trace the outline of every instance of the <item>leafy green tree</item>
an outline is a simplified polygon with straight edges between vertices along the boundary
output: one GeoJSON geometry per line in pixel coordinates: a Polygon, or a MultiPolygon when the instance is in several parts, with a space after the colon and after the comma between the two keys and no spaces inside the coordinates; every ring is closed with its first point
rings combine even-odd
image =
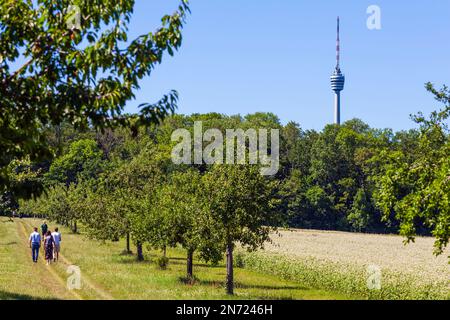
{"type": "Polygon", "coordinates": [[[260,175],[258,167],[243,165],[216,165],[204,175],[204,195],[207,199],[206,204],[210,217],[209,221],[211,229],[220,237],[220,243],[226,253],[226,267],[227,271],[226,286],[226,294],[233,294],[234,290],[233,255],[234,248],[238,243],[249,250],[255,250],[262,247],[266,241],[270,241],[270,232],[276,229],[276,225],[280,222],[280,216],[273,209],[275,205],[274,198],[274,186],[272,182],[260,175]]]}
{"type": "Polygon", "coordinates": [[[333,205],[333,199],[321,186],[315,185],[307,189],[305,196],[307,201],[309,217],[306,220],[306,227],[310,227],[324,229],[332,229],[336,227],[336,219],[333,215],[334,211],[332,211],[333,205]]]}
{"type": "Polygon", "coordinates": [[[310,227],[304,224],[304,222],[307,218],[307,206],[305,196],[307,185],[305,176],[301,172],[300,170],[293,170],[290,176],[283,181],[278,192],[278,196],[280,200],[279,208],[278,209],[283,216],[288,225],[292,227],[310,227]]]}
{"type": "Polygon", "coordinates": [[[43,168],[41,166],[32,164],[29,158],[26,158],[21,160],[16,159],[10,162],[7,167],[7,171],[9,183],[8,191],[3,192],[0,202],[0,206],[3,207],[3,211],[11,214],[19,208],[17,201],[20,199],[29,199],[34,196],[41,194],[43,189],[42,180],[42,172],[43,168]]]}
{"type": "Polygon", "coordinates": [[[312,132],[304,132],[299,125],[293,122],[291,122],[284,126],[281,130],[280,162],[281,171],[280,175],[286,179],[294,170],[298,170],[301,175],[304,176],[308,175],[310,164],[310,152],[313,136],[312,132]]]}
{"type": "Polygon", "coordinates": [[[0,103],[2,111],[0,117],[0,188],[5,189],[8,184],[5,168],[12,159],[30,156],[31,161],[50,158],[52,154],[43,130],[45,126],[57,126],[66,121],[79,129],[91,126],[96,129],[120,126],[132,127],[135,132],[139,125],[158,122],[176,108],[178,95],[174,90],[156,103],[144,103],[138,116],[124,116],[122,112],[127,102],[131,101],[139,87],[140,80],[149,75],[167,53],[171,55],[182,45],[181,31],[189,8],[186,0],[182,0],[174,14],[163,16],[161,27],[155,32],[150,32],[129,40],[128,26],[131,20],[135,2],[126,0],[94,0],[90,1],[50,0],[25,1],[3,0],[0,4],[0,103]]]}
{"type": "Polygon", "coordinates": [[[131,253],[129,237],[128,221],[124,215],[113,192],[109,187],[103,175],[96,181],[80,181],[80,183],[70,189],[69,199],[71,207],[80,214],[80,219],[84,227],[89,238],[104,241],[108,240],[117,241],[122,237],[127,236],[126,253],[131,253]]]}
{"type": "Polygon", "coordinates": [[[148,204],[154,203],[157,189],[167,179],[167,175],[170,171],[171,162],[169,154],[164,148],[160,148],[156,146],[150,146],[129,163],[125,163],[114,172],[110,179],[110,183],[114,186],[114,192],[116,200],[120,203],[123,211],[129,222],[129,229],[131,236],[135,243],[137,248],[138,260],[143,260],[142,250],[142,246],[145,242],[149,242],[148,234],[144,217],[144,210],[148,208],[148,204]]]}
{"type": "Polygon", "coordinates": [[[205,221],[205,208],[204,199],[202,196],[203,188],[200,174],[195,170],[189,170],[185,172],[174,172],[170,177],[167,183],[158,188],[156,200],[152,207],[154,209],[147,211],[152,213],[152,219],[153,223],[148,224],[154,229],[149,236],[153,239],[155,245],[159,247],[169,246],[173,247],[179,244],[187,251],[187,280],[193,279],[193,260],[195,251],[204,249],[208,247],[207,251],[203,250],[203,258],[207,261],[214,257],[220,256],[218,252],[214,256],[210,255],[217,246],[202,237],[206,228],[205,221]]]}
{"type": "Polygon", "coordinates": [[[149,144],[135,157],[130,161],[124,161],[114,168],[102,175],[99,183],[94,183],[87,195],[86,206],[83,210],[83,221],[88,227],[93,237],[102,240],[117,240],[121,237],[127,237],[127,252],[130,252],[129,243],[130,237],[136,246],[138,261],[144,260],[143,251],[143,244],[151,241],[151,233],[145,219],[147,210],[154,205],[156,189],[165,181],[166,173],[170,172],[170,157],[168,152],[162,148],[149,144]]]}
{"type": "Polygon", "coordinates": [[[253,128],[258,129],[256,128],[276,129],[280,129],[281,127],[280,121],[278,117],[274,114],[272,113],[268,113],[258,112],[256,113],[247,115],[244,117],[247,128],[253,128]]]}
{"type": "Polygon", "coordinates": [[[76,221],[77,217],[77,213],[72,210],[68,197],[69,190],[65,185],[61,184],[56,184],[46,190],[46,192],[39,200],[36,204],[35,210],[38,215],[49,219],[66,226],[71,227],[73,232],[77,232],[76,221]]]}
{"type": "Polygon", "coordinates": [[[8,191],[3,192],[0,196],[0,214],[11,216],[15,212],[17,212],[20,207],[18,203],[20,199],[28,199],[28,200],[34,196],[41,194],[43,189],[42,178],[42,172],[43,168],[41,166],[32,164],[28,157],[21,160],[16,159],[10,162],[7,167],[7,171],[9,183],[8,191]]]}
{"type": "Polygon", "coordinates": [[[59,222],[71,226],[73,232],[77,233],[77,220],[81,218],[81,212],[78,204],[84,201],[83,197],[84,195],[83,188],[77,187],[80,180],[88,181],[97,178],[104,169],[105,165],[102,159],[103,155],[97,144],[94,140],[86,139],[73,142],[70,146],[67,153],[54,160],[48,172],[45,176],[46,184],[52,187],[50,194],[56,199],[50,198],[54,207],[49,207],[49,216],[59,222]],[[61,185],[67,189],[63,190],[61,185]]]}
{"type": "Polygon", "coordinates": [[[420,114],[414,118],[421,125],[418,146],[413,157],[401,150],[383,152],[381,156],[383,161],[382,173],[373,177],[378,188],[375,197],[378,207],[382,210],[386,217],[394,213],[400,221],[400,233],[406,237],[408,242],[412,241],[422,226],[429,228],[436,239],[435,246],[435,253],[440,255],[448,244],[450,236],[450,140],[447,120],[450,116],[450,90],[445,87],[438,92],[431,84],[427,84],[427,89],[435,95],[436,99],[444,104],[444,108],[440,111],[432,113],[431,118],[427,119],[420,114]]]}
{"type": "Polygon", "coordinates": [[[18,205],[13,196],[10,192],[6,192],[0,195],[0,215],[7,216],[12,220],[13,213],[18,207],[18,205]]]}
{"type": "Polygon", "coordinates": [[[76,184],[79,179],[89,180],[98,176],[102,169],[103,164],[102,161],[103,154],[94,140],[78,140],[71,144],[67,153],[56,159],[52,164],[49,171],[46,175],[46,179],[50,185],[53,183],[64,183],[67,187],[71,184],[76,184]]]}
{"type": "Polygon", "coordinates": [[[20,198],[18,202],[19,202],[19,213],[23,215],[33,217],[37,217],[41,218],[46,216],[45,213],[44,206],[45,208],[45,200],[44,196],[43,196],[35,198],[27,199],[20,198]]]}
{"type": "Polygon", "coordinates": [[[351,226],[352,231],[362,232],[369,229],[373,219],[372,215],[373,211],[371,202],[368,193],[363,189],[359,189],[356,194],[353,203],[352,207],[349,212],[347,216],[347,220],[351,226]]]}

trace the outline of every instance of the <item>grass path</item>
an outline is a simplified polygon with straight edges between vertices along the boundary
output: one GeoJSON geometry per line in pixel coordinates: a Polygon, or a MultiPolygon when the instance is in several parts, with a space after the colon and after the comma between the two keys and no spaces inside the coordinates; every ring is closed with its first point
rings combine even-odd
{"type": "Polygon", "coordinates": [[[81,298],[77,294],[66,289],[65,285],[57,274],[43,264],[42,249],[40,252],[40,262],[36,264],[32,263],[31,252],[27,243],[28,237],[23,226],[18,223],[13,223],[3,218],[0,222],[0,231],[2,235],[0,242],[0,299],[31,299],[35,300],[44,299],[68,299],[72,300],[81,298]]]}
{"type": "MultiPolygon", "coordinates": [[[[115,300],[112,296],[101,288],[98,284],[96,284],[85,275],[82,275],[82,286],[86,287],[91,292],[95,293],[96,298],[104,300],[115,300]]],[[[61,253],[59,255],[59,261],[57,265],[60,269],[67,270],[67,267],[75,265],[61,253]]],[[[29,230],[32,230],[33,227],[29,224],[29,222],[25,220],[22,220],[18,223],[25,229],[24,225],[26,225],[29,230]]],[[[64,282],[61,276],[53,270],[49,268],[54,276],[58,278],[59,280],[64,282]]],[[[79,295],[77,294],[75,290],[71,290],[70,292],[77,296],[80,299],[84,299],[79,295]]]]}
{"type": "MultiPolygon", "coordinates": [[[[285,280],[278,277],[236,267],[235,275],[236,285],[236,295],[232,297],[225,295],[224,281],[226,272],[224,265],[211,266],[195,260],[194,271],[197,281],[189,286],[183,282],[186,267],[185,262],[185,252],[180,249],[172,249],[167,252],[171,262],[166,270],[161,270],[155,261],[162,253],[144,248],[146,261],[137,263],[135,255],[123,255],[124,241],[104,243],[90,240],[84,235],[72,234],[68,229],[60,227],[63,236],[62,247],[62,254],[58,263],[45,266],[41,249],[40,262],[36,265],[31,262],[30,251],[27,241],[33,226],[41,225],[41,221],[30,219],[16,219],[13,223],[4,218],[0,218],[0,299],[82,299],[86,300],[103,299],[118,299],[157,300],[176,299],[199,300],[208,299],[217,300],[240,299],[250,300],[271,299],[340,299],[355,298],[333,292],[308,288],[297,282],[285,280]],[[70,264],[80,267],[83,285],[81,290],[72,291],[66,290],[67,268],[70,264]]],[[[48,225],[52,229],[57,226],[52,224],[48,225]]]]}
{"type": "MultiPolygon", "coordinates": [[[[79,300],[84,300],[76,291],[67,289],[66,284],[63,278],[54,270],[52,266],[48,266],[43,263],[37,263],[36,265],[40,272],[40,275],[44,274],[45,276],[42,282],[45,286],[53,282],[52,288],[56,289],[59,295],[63,292],[65,296],[65,291],[72,295],[74,299],[79,300]]],[[[23,245],[22,248],[25,249],[28,247],[28,234],[23,221],[18,222],[20,223],[16,223],[17,228],[19,228],[23,245]]],[[[45,254],[43,246],[41,246],[40,255],[40,262],[43,262],[45,258],[45,254]]]]}

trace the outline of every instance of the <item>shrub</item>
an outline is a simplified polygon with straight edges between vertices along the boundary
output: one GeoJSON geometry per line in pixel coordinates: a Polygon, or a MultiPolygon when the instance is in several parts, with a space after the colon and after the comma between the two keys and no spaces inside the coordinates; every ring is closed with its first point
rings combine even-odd
{"type": "Polygon", "coordinates": [[[238,268],[244,268],[245,266],[245,261],[244,263],[245,256],[244,258],[244,253],[240,252],[236,252],[236,254],[234,256],[234,266],[238,268]]]}
{"type": "Polygon", "coordinates": [[[166,256],[162,256],[158,258],[156,262],[157,262],[157,264],[161,270],[163,270],[167,269],[167,267],[169,263],[169,258],[165,257],[166,256]]]}

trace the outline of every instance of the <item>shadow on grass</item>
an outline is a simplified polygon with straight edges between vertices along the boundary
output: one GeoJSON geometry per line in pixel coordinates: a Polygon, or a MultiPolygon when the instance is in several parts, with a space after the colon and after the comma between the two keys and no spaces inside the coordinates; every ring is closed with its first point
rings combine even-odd
{"type": "Polygon", "coordinates": [[[170,260],[177,261],[186,261],[186,258],[182,257],[169,257],[170,260]]]}
{"type": "Polygon", "coordinates": [[[32,300],[36,301],[53,300],[59,300],[55,298],[51,299],[44,299],[37,296],[33,296],[24,294],[20,294],[3,291],[0,291],[0,300],[32,300]]]}
{"type": "Polygon", "coordinates": [[[183,277],[179,277],[179,281],[186,285],[190,285],[191,286],[197,284],[201,284],[201,281],[195,276],[192,278],[190,278],[185,276],[183,277]]]}
{"type": "MultiPolygon", "coordinates": [[[[298,285],[282,286],[284,285],[279,286],[273,285],[275,286],[268,285],[248,284],[244,284],[239,282],[235,282],[235,288],[238,289],[255,289],[272,291],[285,290],[308,290],[308,289],[302,286],[298,285]]],[[[197,283],[201,285],[212,286],[218,288],[226,287],[225,286],[225,282],[221,281],[201,280],[196,282],[197,283]]]]}
{"type": "Polygon", "coordinates": [[[4,243],[0,243],[0,246],[9,246],[16,245],[19,243],[15,241],[14,242],[4,243]]]}
{"type": "Polygon", "coordinates": [[[121,256],[134,256],[134,253],[131,251],[124,250],[118,255],[121,256]]]}
{"type": "Polygon", "coordinates": [[[251,285],[239,283],[240,282],[236,282],[235,284],[235,288],[240,289],[251,289],[272,290],[308,290],[308,288],[298,285],[285,285],[279,286],[273,285],[275,286],[265,285],[255,285],[251,284],[251,285]]]}
{"type": "MultiPolygon", "coordinates": [[[[258,300],[284,300],[282,301],[291,300],[296,300],[290,295],[278,295],[280,294],[279,290],[303,290],[306,288],[299,286],[274,286],[252,285],[247,285],[237,282],[236,281],[235,286],[235,290],[244,289],[252,289],[265,290],[269,294],[264,296],[264,295],[252,297],[258,300]],[[275,293],[275,295],[271,295],[270,292],[275,293]]],[[[195,275],[193,279],[185,277],[179,277],[179,281],[188,286],[193,286],[197,285],[204,286],[210,286],[216,289],[221,290],[225,290],[225,282],[221,281],[199,280],[195,275]]],[[[233,297],[239,299],[240,295],[237,293],[233,297]]]]}
{"type": "Polygon", "coordinates": [[[140,261],[134,256],[116,256],[114,262],[121,264],[128,265],[136,264],[137,265],[144,265],[149,264],[147,265],[153,264],[153,260],[151,259],[146,258],[145,260],[141,261],[140,261]]]}
{"type": "Polygon", "coordinates": [[[142,261],[137,260],[137,255],[133,254],[127,254],[123,252],[119,253],[113,254],[112,257],[116,263],[123,264],[139,264],[137,265],[146,264],[154,264],[154,259],[158,256],[154,255],[145,255],[145,259],[142,261]]]}
{"type": "MultiPolygon", "coordinates": [[[[186,265],[186,258],[182,258],[174,257],[176,258],[169,257],[170,263],[170,264],[177,265],[186,265]]],[[[216,265],[204,263],[194,263],[194,267],[214,268],[223,268],[226,266],[220,264],[216,265]]]]}
{"type": "Polygon", "coordinates": [[[294,301],[298,299],[295,299],[290,296],[283,297],[281,296],[277,297],[279,296],[274,297],[270,296],[259,296],[261,297],[256,297],[255,300],[265,300],[269,301],[271,300],[288,301],[294,301]]]}
{"type": "MultiPolygon", "coordinates": [[[[113,255],[114,261],[121,264],[155,264],[156,260],[162,256],[155,254],[145,254],[145,261],[138,261],[136,254],[126,254],[122,253],[118,253],[113,255]]],[[[174,257],[169,257],[169,261],[168,266],[172,265],[177,266],[186,266],[186,258],[174,257]]],[[[216,268],[225,268],[221,265],[214,265],[203,263],[194,263],[194,268],[198,267],[215,269],[216,268]]]]}

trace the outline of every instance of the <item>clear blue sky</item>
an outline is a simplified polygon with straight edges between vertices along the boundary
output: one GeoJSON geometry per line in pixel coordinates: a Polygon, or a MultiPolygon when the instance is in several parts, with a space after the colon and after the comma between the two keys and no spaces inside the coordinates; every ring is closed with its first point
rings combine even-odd
{"type": "MultiPolygon", "coordinates": [[[[184,44],[174,58],[167,57],[148,79],[144,80],[135,102],[129,104],[126,111],[137,112],[136,106],[143,102],[154,102],[173,88],[180,92],[180,102],[178,112],[183,114],[214,112],[229,114],[245,114],[260,111],[276,113],[283,122],[296,121],[305,129],[322,129],[324,125],[333,121],[333,93],[330,88],[329,77],[335,66],[335,32],[336,16],[341,15],[341,31],[342,69],[346,76],[346,87],[343,93],[343,121],[356,117],[377,128],[409,129],[415,126],[408,116],[421,110],[427,114],[440,106],[424,89],[424,83],[430,81],[439,85],[450,84],[450,0],[424,0],[388,0],[305,1],[299,0],[191,0],[192,13],[189,17],[184,32],[184,44]],[[382,29],[371,31],[366,28],[367,6],[377,4],[381,9],[382,29]]],[[[162,15],[173,11],[178,4],[178,0],[136,0],[136,11],[129,31],[135,36],[156,28],[162,15]]]]}

